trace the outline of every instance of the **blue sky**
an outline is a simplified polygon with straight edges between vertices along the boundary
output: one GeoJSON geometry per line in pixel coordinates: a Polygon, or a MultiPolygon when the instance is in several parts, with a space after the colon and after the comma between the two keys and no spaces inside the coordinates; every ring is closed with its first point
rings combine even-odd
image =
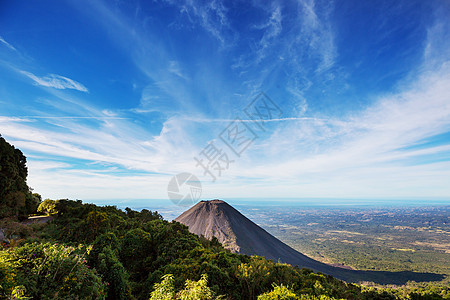
{"type": "Polygon", "coordinates": [[[23,151],[28,158],[30,185],[45,198],[110,199],[167,199],[167,185],[173,175],[183,172],[195,174],[202,182],[204,198],[422,198],[450,198],[450,3],[446,1],[218,1],[1,1],[0,6],[0,134],[23,151]],[[240,118],[258,137],[237,157],[219,137],[235,118],[240,118]],[[211,142],[232,161],[213,181],[194,160],[211,142]],[[262,91],[280,108],[280,114],[264,124],[264,131],[243,111],[262,91]]]}

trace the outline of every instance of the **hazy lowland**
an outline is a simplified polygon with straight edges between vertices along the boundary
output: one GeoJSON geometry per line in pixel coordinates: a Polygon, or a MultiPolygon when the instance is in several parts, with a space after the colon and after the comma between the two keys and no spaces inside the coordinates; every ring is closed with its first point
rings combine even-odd
{"type": "Polygon", "coordinates": [[[250,208],[244,205],[239,209],[247,215],[251,215],[253,220],[272,234],[297,250],[311,257],[323,262],[333,264],[343,264],[355,269],[374,270],[433,272],[450,274],[450,227],[449,222],[450,206],[394,206],[308,207],[288,207],[278,206],[250,208]]]}
{"type": "Polygon", "coordinates": [[[166,221],[159,213],[144,209],[139,212],[128,208],[122,210],[114,206],[101,206],[70,200],[42,200],[39,194],[31,192],[26,183],[27,172],[26,156],[0,137],[0,180],[2,244],[0,254],[0,298],[9,299],[257,299],[449,299],[449,206],[379,207],[362,207],[332,208],[243,205],[236,209],[222,201],[204,201],[185,213],[183,222],[193,221],[203,230],[209,226],[221,229],[224,236],[206,238],[190,232],[188,227],[176,221],[166,221]],[[257,256],[233,253],[241,250],[229,251],[220,244],[219,239],[235,236],[238,247],[246,244],[247,250],[259,248],[272,250],[262,243],[252,246],[253,233],[260,235],[259,241],[272,241],[274,246],[284,243],[298,251],[299,255],[315,269],[319,266],[343,276],[352,275],[352,282],[359,281],[353,275],[365,279],[364,274],[381,274],[387,279],[419,278],[418,282],[405,282],[400,286],[382,286],[367,282],[352,283],[339,280],[329,275],[257,256]],[[249,238],[243,242],[238,239],[246,234],[249,238]],[[198,217],[202,213],[208,221],[198,217]]]}

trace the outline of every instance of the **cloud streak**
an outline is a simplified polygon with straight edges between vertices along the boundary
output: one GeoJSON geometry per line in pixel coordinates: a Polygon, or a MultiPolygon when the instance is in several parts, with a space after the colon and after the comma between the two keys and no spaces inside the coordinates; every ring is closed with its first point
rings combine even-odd
{"type": "Polygon", "coordinates": [[[0,43],[4,44],[6,47],[10,49],[10,50],[17,51],[15,47],[10,44],[6,41],[0,36],[0,43]]]}
{"type": "Polygon", "coordinates": [[[192,24],[198,24],[206,31],[219,41],[222,47],[228,40],[225,33],[229,28],[229,22],[227,16],[226,17],[227,10],[221,0],[206,1],[208,3],[199,3],[202,1],[194,1],[188,0],[183,2],[175,1],[166,1],[173,5],[177,5],[180,9],[180,13],[186,17],[192,24]]]}
{"type": "Polygon", "coordinates": [[[29,72],[25,71],[19,71],[24,75],[33,80],[35,85],[36,85],[58,89],[72,89],[77,90],[83,92],[88,92],[88,89],[84,85],[69,78],[62,76],[54,74],[49,74],[45,76],[39,77],[29,72]]]}

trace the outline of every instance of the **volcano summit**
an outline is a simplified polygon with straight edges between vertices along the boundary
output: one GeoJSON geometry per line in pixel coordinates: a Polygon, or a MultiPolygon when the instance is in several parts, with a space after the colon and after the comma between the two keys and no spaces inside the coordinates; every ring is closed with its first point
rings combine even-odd
{"type": "Polygon", "coordinates": [[[204,236],[209,239],[216,237],[223,246],[231,252],[248,255],[256,255],[263,256],[276,262],[278,261],[302,268],[307,268],[330,275],[345,281],[351,282],[370,281],[381,284],[405,284],[408,280],[419,281],[428,281],[441,280],[443,275],[430,273],[418,273],[407,271],[400,272],[372,271],[351,270],[332,266],[312,259],[290,247],[275,237],[243,215],[237,210],[224,201],[220,200],[211,200],[209,201],[201,201],[180,215],[175,220],[189,227],[190,232],[204,236]]]}

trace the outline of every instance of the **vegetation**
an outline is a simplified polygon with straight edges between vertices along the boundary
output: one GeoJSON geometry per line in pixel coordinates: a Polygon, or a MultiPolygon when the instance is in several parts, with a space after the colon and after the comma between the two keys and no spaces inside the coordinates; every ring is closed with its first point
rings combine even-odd
{"type": "Polygon", "coordinates": [[[26,182],[28,171],[26,165],[26,158],[20,150],[11,145],[0,135],[0,211],[0,218],[12,216],[23,219],[25,218],[31,213],[35,212],[40,200],[40,195],[32,193],[26,182]]]}
{"type": "Polygon", "coordinates": [[[305,294],[300,295],[296,294],[293,290],[283,285],[284,284],[278,285],[274,284],[274,289],[271,291],[258,296],[257,300],[309,300],[307,299],[316,300],[333,300],[336,298],[326,296],[326,295],[317,296],[305,294]]]}
{"type": "Polygon", "coordinates": [[[172,299],[189,300],[210,300],[222,298],[223,297],[215,297],[213,291],[207,286],[208,282],[206,273],[205,275],[204,273],[198,281],[186,280],[185,284],[185,288],[177,293],[175,293],[174,282],[174,278],[172,274],[167,274],[162,277],[161,283],[156,283],[154,286],[154,290],[151,294],[150,300],[168,300],[172,299]]]}
{"type": "MultiPolygon", "coordinates": [[[[167,222],[158,213],[145,210],[139,212],[128,209],[124,211],[112,206],[103,207],[65,199],[44,201],[40,211],[54,216],[49,223],[26,225],[17,221],[17,212],[26,207],[10,202],[5,202],[2,197],[2,207],[6,207],[1,227],[5,229],[7,242],[0,249],[0,298],[16,299],[222,299],[446,299],[450,298],[448,288],[437,291],[418,289],[410,293],[402,290],[383,290],[346,283],[326,275],[275,262],[256,256],[237,255],[225,250],[215,239],[209,240],[190,233],[187,227],[177,222],[167,222]]],[[[27,208],[22,212],[37,213],[37,204],[32,211],[27,208]]]]}
{"type": "MultiPolygon", "coordinates": [[[[123,211],[111,206],[99,207],[92,204],[84,204],[80,201],[58,200],[56,204],[57,213],[52,221],[39,227],[30,227],[29,238],[19,240],[16,247],[8,247],[1,252],[1,276],[0,281],[2,296],[7,297],[19,289],[26,296],[38,298],[55,298],[66,299],[76,295],[92,294],[99,298],[118,299],[216,299],[220,294],[229,299],[275,299],[295,294],[292,299],[357,299],[405,299],[410,296],[395,291],[381,291],[343,282],[330,276],[266,260],[257,256],[250,257],[231,253],[216,242],[192,235],[182,223],[164,221],[159,214],[145,210],[138,212],[130,210],[123,211]]],[[[440,299],[449,295],[437,293],[428,294],[440,299]]],[[[415,291],[423,296],[425,292],[415,291]]]]}
{"type": "Polygon", "coordinates": [[[44,201],[40,203],[37,209],[37,212],[43,214],[49,215],[53,215],[57,214],[58,210],[57,212],[56,207],[57,201],[49,199],[45,199],[44,201]]]}
{"type": "Polygon", "coordinates": [[[95,270],[88,267],[84,256],[88,255],[90,248],[83,245],[76,247],[50,243],[27,243],[20,247],[12,247],[0,252],[0,280],[1,284],[0,291],[3,297],[15,295],[19,290],[22,297],[29,296],[35,299],[99,299],[104,298],[105,294],[106,286],[102,281],[95,270]]]}

